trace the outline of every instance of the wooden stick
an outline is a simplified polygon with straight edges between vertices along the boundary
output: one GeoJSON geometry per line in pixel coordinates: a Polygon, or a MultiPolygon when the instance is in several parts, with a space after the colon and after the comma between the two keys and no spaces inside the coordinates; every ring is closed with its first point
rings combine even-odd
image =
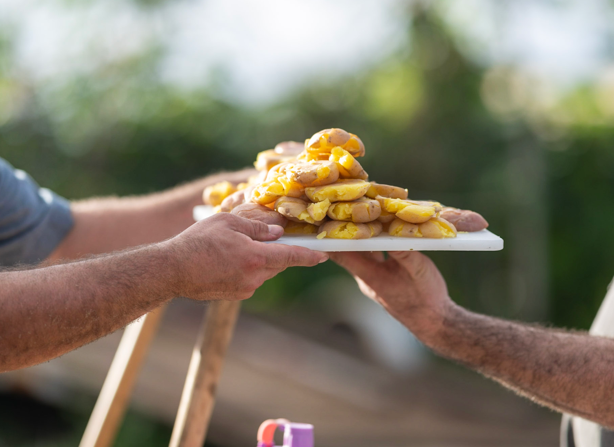
{"type": "Polygon", "coordinates": [[[121,340],[81,441],[78,447],[108,447],[112,445],[126,410],[133,387],[146,354],[166,307],[162,306],[143,317],[138,321],[127,326],[121,340]]]}
{"type": "Polygon", "coordinates": [[[231,339],[240,307],[240,301],[219,301],[210,303],[199,332],[199,336],[193,352],[170,442],[170,447],[202,447],[207,431],[215,401],[215,394],[227,348],[231,339]]]}

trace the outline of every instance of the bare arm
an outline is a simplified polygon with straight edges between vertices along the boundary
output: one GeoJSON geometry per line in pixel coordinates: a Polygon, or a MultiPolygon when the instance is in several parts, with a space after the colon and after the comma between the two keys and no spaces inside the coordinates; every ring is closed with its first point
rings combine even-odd
{"type": "Polygon", "coordinates": [[[302,248],[261,242],[275,240],[283,234],[282,228],[224,213],[195,224],[179,235],[164,242],[90,259],[29,270],[0,272],[0,372],[26,367],[56,357],[117,329],[172,298],[179,296],[200,300],[239,300],[249,298],[262,283],[290,266],[313,266],[328,259],[325,254],[302,248]]]}
{"type": "Polygon", "coordinates": [[[380,303],[423,342],[437,353],[466,365],[537,402],[559,411],[574,414],[609,427],[614,427],[614,402],[611,395],[614,384],[614,340],[585,334],[559,331],[507,321],[472,313],[454,304],[449,297],[445,281],[431,260],[417,252],[391,253],[390,258],[384,261],[381,254],[362,255],[357,253],[334,255],[334,260],[346,268],[356,277],[363,292],[380,303]]]}
{"type": "Polygon", "coordinates": [[[53,262],[62,259],[75,259],[85,255],[105,253],[149,243],[159,242],[176,235],[194,223],[192,215],[193,206],[202,204],[202,194],[205,187],[227,179],[233,184],[241,182],[257,172],[251,168],[236,172],[216,174],[163,192],[142,196],[119,198],[109,198],[91,199],[72,203],[71,208],[75,223],[74,228],[48,259],[53,262]]]}
{"type": "Polygon", "coordinates": [[[160,246],[154,245],[124,252],[76,262],[29,270],[0,273],[0,372],[31,366],[58,356],[120,328],[175,296],[177,292],[174,275],[167,265],[170,258],[160,246]]]}

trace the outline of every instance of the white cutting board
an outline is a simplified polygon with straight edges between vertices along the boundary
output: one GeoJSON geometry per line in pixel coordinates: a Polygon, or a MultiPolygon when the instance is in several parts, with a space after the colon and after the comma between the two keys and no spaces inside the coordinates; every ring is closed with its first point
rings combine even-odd
{"type": "MultiPolygon", "coordinates": [[[[383,233],[379,236],[370,239],[354,240],[343,240],[326,238],[318,240],[315,235],[285,235],[273,243],[279,243],[304,247],[315,250],[327,252],[352,251],[409,251],[413,250],[420,251],[497,251],[503,249],[503,239],[487,230],[470,233],[459,233],[456,238],[437,239],[419,238],[407,238],[393,237],[383,233]]],[[[198,221],[208,218],[214,214],[211,206],[196,206],[193,211],[194,219],[198,221]]]]}

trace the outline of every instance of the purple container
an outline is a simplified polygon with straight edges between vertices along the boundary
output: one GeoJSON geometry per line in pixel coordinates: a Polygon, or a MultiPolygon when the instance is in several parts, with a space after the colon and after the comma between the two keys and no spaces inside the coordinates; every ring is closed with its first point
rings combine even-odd
{"type": "Polygon", "coordinates": [[[263,423],[260,428],[258,434],[258,442],[257,447],[314,447],[313,425],[301,423],[294,423],[284,420],[268,420],[263,423]],[[273,437],[276,429],[283,429],[284,435],[283,442],[283,446],[274,446],[273,437]]]}

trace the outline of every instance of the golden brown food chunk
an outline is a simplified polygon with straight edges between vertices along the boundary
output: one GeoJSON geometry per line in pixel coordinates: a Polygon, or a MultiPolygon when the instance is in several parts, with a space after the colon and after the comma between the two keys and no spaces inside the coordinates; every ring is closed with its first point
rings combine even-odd
{"type": "Polygon", "coordinates": [[[308,211],[309,203],[298,198],[286,197],[280,197],[275,203],[274,209],[289,220],[297,222],[305,222],[317,225],[321,224],[322,218],[317,221],[312,217],[308,211]]]}
{"type": "Polygon", "coordinates": [[[410,223],[414,223],[419,224],[427,221],[436,215],[436,211],[435,207],[430,206],[416,205],[413,204],[405,207],[396,213],[396,217],[400,218],[410,223]]]}
{"type": "Polygon", "coordinates": [[[276,145],[274,149],[275,153],[286,156],[290,156],[295,157],[299,155],[304,149],[305,145],[302,143],[294,141],[285,141],[287,142],[282,142],[276,145]]]}
{"type": "Polygon", "coordinates": [[[377,199],[381,205],[385,210],[410,223],[419,224],[427,221],[436,215],[437,209],[433,206],[418,204],[413,201],[389,198],[378,196],[377,199]]]}
{"type": "Polygon", "coordinates": [[[487,228],[489,224],[480,214],[473,211],[457,209],[458,208],[444,207],[441,213],[440,217],[448,221],[454,225],[458,231],[469,232],[473,232],[480,231],[487,228]]]}
{"type": "Polygon", "coordinates": [[[286,172],[293,164],[293,162],[286,162],[276,165],[269,170],[268,170],[264,179],[259,182],[265,181],[269,181],[277,179],[281,176],[285,176],[286,172]]]}
{"type": "Polygon", "coordinates": [[[313,135],[305,144],[305,156],[310,157],[317,157],[323,154],[330,155],[331,151],[334,147],[340,147],[349,152],[352,156],[357,157],[364,156],[365,152],[365,148],[363,143],[356,135],[349,133],[344,130],[335,128],[333,129],[325,129],[313,135]]]}
{"type": "Polygon", "coordinates": [[[410,223],[400,219],[396,218],[390,223],[388,230],[389,235],[399,237],[413,237],[417,238],[422,237],[420,230],[418,225],[410,223]]]}
{"type": "Polygon", "coordinates": [[[284,192],[282,193],[286,196],[298,198],[304,197],[304,191],[305,187],[295,182],[290,181],[287,177],[283,176],[278,176],[277,180],[283,187],[284,192]]]}
{"type": "Polygon", "coordinates": [[[284,227],[289,223],[285,217],[273,210],[255,203],[245,203],[234,208],[231,213],[245,218],[260,221],[270,225],[278,225],[284,227]]]}
{"type": "Polygon", "coordinates": [[[432,218],[432,219],[419,225],[422,236],[426,238],[452,238],[456,237],[457,233],[455,226],[446,220],[441,218],[432,218]]]}
{"type": "Polygon", "coordinates": [[[346,201],[351,201],[356,200],[364,196],[370,185],[370,184],[362,180],[340,180],[335,183],[328,185],[316,187],[311,187],[305,188],[305,193],[312,202],[320,202],[327,199],[331,202],[346,201]]]}
{"type": "Polygon", "coordinates": [[[302,223],[295,222],[293,221],[289,221],[285,228],[285,234],[295,235],[316,234],[318,231],[318,226],[311,224],[302,222],[302,223]]]}
{"type": "Polygon", "coordinates": [[[292,164],[285,169],[285,175],[290,181],[306,187],[321,186],[335,183],[339,177],[339,171],[337,165],[331,161],[315,161],[310,163],[304,162],[299,162],[292,164]]]}
{"type": "Polygon", "coordinates": [[[271,149],[258,153],[256,161],[254,164],[255,168],[260,171],[267,171],[279,164],[292,160],[296,156],[290,155],[282,155],[278,153],[275,150],[271,149]]]}
{"type": "Polygon", "coordinates": [[[256,186],[253,190],[251,194],[251,201],[258,204],[263,205],[271,204],[280,197],[284,195],[284,189],[283,185],[276,180],[266,181],[256,186]]]}
{"type": "Polygon", "coordinates": [[[350,202],[336,202],[331,205],[328,210],[328,215],[331,219],[341,221],[350,221],[356,223],[362,223],[374,221],[381,215],[381,208],[380,204],[377,200],[367,199],[363,197],[363,198],[350,202]]]}
{"type": "Polygon", "coordinates": [[[371,181],[371,185],[369,189],[366,194],[370,198],[374,199],[378,196],[380,196],[388,198],[407,199],[408,195],[408,190],[398,187],[390,185],[380,184],[371,181]]]}
{"type": "Polygon", "coordinates": [[[338,146],[332,149],[329,160],[336,164],[340,175],[342,178],[353,179],[359,179],[366,180],[369,176],[357,160],[347,151],[338,146]]]}
{"type": "Polygon", "coordinates": [[[391,222],[396,218],[395,214],[391,213],[384,209],[381,209],[381,213],[377,220],[381,222],[386,224],[391,222]]]}
{"type": "Polygon", "coordinates": [[[222,201],[227,197],[237,191],[236,187],[231,183],[227,181],[223,181],[210,186],[206,187],[203,193],[203,199],[204,203],[209,205],[216,206],[221,205],[222,201]]]}
{"type": "Polygon", "coordinates": [[[327,199],[321,202],[312,203],[307,207],[307,211],[314,221],[315,222],[322,222],[326,218],[328,209],[332,203],[327,199]]]}
{"type": "Polygon", "coordinates": [[[377,221],[366,223],[360,223],[337,221],[328,221],[320,227],[318,237],[320,238],[324,237],[338,239],[367,239],[379,235],[382,230],[382,224],[377,221]]]}
{"type": "Polygon", "coordinates": [[[434,201],[414,200],[410,199],[409,201],[417,205],[433,207],[435,208],[436,213],[438,213],[442,211],[443,207],[439,202],[434,201]]]}

